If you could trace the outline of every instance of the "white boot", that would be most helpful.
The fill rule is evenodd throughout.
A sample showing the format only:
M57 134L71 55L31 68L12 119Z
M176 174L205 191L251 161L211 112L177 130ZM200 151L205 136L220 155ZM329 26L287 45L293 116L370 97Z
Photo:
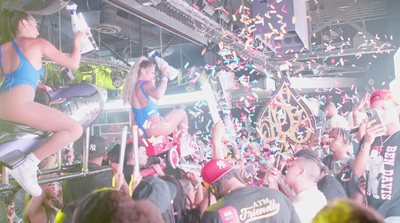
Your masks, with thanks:
M26 192L30 194L34 197L37 197L41 195L42 191L42 190L38 183L37 177L38 165L41 161L32 153L30 153L24 163L23 163L16 168L12 170L9 170L10 175L15 179Z

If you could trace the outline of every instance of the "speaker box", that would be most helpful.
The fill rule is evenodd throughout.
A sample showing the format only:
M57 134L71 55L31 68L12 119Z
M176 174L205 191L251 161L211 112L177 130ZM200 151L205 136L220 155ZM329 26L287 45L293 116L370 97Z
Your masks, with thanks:
M308 29L306 15L306 0L283 0L279 1L273 0L255 0L253 3L253 16L255 19L255 26L256 30L254 32L255 37L260 40L273 51L278 53L295 52L300 52L309 49L309 42Z

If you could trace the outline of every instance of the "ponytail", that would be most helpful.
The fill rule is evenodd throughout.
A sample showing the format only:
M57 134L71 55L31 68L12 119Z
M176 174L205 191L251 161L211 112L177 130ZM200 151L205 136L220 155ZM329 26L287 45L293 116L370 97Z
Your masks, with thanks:
M2 21L0 24L0 44L2 44L9 41L11 35L10 26L10 11L7 9L3 9L0 13L0 21Z
M7 9L4 9L0 11L0 44L10 41L14 39L15 39L18 29L19 22L25 19L26 21L30 21L34 17L29 14L23 11L13 10L11 11Z
M124 104L131 104L132 96L135 85L136 87L136 83L138 80L141 67L142 68L146 68L154 64L149 61L146 57L142 56L134 63L129 73L126 77L123 87L121 97L123 101Z

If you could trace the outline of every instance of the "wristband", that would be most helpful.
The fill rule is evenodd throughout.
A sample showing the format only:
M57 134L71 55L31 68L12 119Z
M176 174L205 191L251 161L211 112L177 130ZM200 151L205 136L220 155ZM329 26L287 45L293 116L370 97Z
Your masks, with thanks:
M363 147L361 147L360 150L365 152L369 152L369 150L368 150Z

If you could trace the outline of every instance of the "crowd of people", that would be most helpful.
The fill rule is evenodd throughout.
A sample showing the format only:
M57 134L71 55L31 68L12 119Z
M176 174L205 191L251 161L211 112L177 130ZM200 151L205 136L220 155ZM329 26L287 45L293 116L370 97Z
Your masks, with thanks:
M21 185L21 190L0 194L0 223L11 222L169 222L302 222L400 222L400 168L397 150L400 140L399 106L390 91L386 89L375 91L371 96L367 95L355 105L349 116L351 123L339 114L334 103L326 103L323 112L317 99L310 99L309 107L318 122L313 136L309 142L297 145L285 155L271 142L263 142L261 138L247 136L239 138L225 137L226 130L223 121L216 123L212 129L211 151L207 154L202 147L185 157L187 163L200 168L200 173L190 169L163 169L161 156L147 157L147 139L173 134L181 150L186 150L190 136L188 132L188 118L184 110L175 110L161 117L156 103L165 93L168 80L165 66L159 68L163 77L157 85L155 79L155 63L144 57L138 58L126 79L122 96L125 103L131 104L134 124L140 126L142 139L134 153L136 147L130 139L126 144L122 167L118 164L121 145L117 144L107 149L108 142L101 136L91 136L89 140L88 168L92 173L102 169L104 165L111 166L113 171L39 185L37 179L38 163L44 162L42 169L50 169L61 165L80 170L83 165L75 160L73 150L69 149L67 162L57 163L55 153L77 139L83 133L79 123L54 109L33 102L39 76L43 73L40 60L44 56L66 67L77 68L80 59L79 44L86 34L81 31L74 36L74 47L70 55L63 54L46 40L39 38L35 19L25 12L4 10L1 15L3 22L0 26L0 75L2 82L0 89L0 119L24 124L40 130L53 132L46 142L34 152L28 155L26 161L9 173ZM382 119L369 119L365 112L369 109L377 109ZM155 173L147 177L136 173L135 168L142 170L151 168ZM351 134L350 129L358 125L357 134ZM43 174L40 178L50 178L52 174ZM46 86L38 85L49 90Z

